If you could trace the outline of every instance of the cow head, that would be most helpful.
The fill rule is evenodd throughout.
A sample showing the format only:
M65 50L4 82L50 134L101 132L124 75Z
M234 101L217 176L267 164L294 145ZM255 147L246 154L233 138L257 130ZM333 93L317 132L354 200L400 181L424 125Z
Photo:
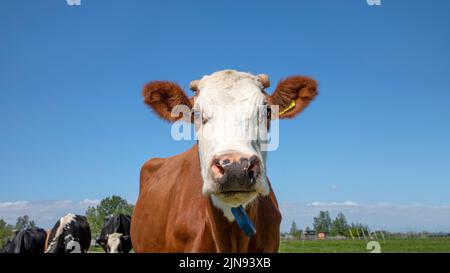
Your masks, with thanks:
M264 90L270 86L268 76L263 74L257 75L230 70L224 70L203 77L199 80L192 81L189 88L196 93L189 99L178 85L172 82L159 81L151 82L144 87L143 94L145 102L163 119L173 122L181 119L195 123L198 142L199 155L203 185L202 191L204 195L211 196L213 203L224 211L226 217L231 221L234 219L229 209L242 205L247 205L259 195L267 195L270 191L266 175L266 153L261 147L261 129L267 129L271 118L292 118L302 111L317 94L315 80L306 77L295 76L284 79L278 85L272 95L266 94ZM178 105L183 105L189 109L189 114L173 111ZM278 105L281 114L271 115L271 105Z
M112 234L107 234L105 239L98 239L97 242L107 253L120 253L124 252L123 247L128 244L131 244L131 240L129 235L124 235L121 233L110 233Z

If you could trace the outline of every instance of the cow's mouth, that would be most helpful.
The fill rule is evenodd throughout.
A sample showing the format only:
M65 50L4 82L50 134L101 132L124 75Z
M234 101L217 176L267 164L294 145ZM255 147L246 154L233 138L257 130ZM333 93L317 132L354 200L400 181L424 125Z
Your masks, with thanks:
M258 193L254 190L223 190L225 191L220 191L215 194L219 200L220 200L226 204L231 207L235 207L246 204L250 202L258 196Z
M226 197L231 197L240 194L252 194L257 192L254 190L229 190L227 191L222 191L219 193Z

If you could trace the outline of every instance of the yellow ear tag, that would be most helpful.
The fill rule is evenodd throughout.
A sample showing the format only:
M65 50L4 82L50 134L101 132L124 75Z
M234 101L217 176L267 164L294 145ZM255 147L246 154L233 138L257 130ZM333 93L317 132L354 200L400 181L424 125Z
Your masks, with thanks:
M288 111L295 107L296 104L294 100L291 101L291 102L286 109L285 109L279 113L280 116L284 114Z

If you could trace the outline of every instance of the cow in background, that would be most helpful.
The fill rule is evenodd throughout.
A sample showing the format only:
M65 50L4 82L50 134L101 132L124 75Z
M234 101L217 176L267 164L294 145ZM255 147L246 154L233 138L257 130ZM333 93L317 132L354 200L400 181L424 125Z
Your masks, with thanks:
M91 240L91 233L89 225L86 217L69 213L63 217L59 220L57 222L52 229L48 237L48 246L45 253L82 253L87 252L90 246Z
M114 215L105 219L101 232L100 236L97 242L107 253L128 253L132 249L132 245L130 235L130 229L131 217L128 215L121 214L117 215Z
M18 253L35 254L44 253L45 247L45 242L47 235L46 231L43 229L34 227L36 228L30 228L14 232L16 233L10 238L1 252L6 253Z

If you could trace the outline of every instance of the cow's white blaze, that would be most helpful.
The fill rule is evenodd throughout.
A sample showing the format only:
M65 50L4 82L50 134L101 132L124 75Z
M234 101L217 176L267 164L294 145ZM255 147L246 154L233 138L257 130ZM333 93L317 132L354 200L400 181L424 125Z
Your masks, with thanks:
M58 227L55 233L55 235L51 242L50 242L48 247L46 251L47 252L50 250L53 245L55 245L61 235L64 231L64 230L71 222L75 221L75 214L70 213L60 218L59 222L60 222Z
M225 215L230 221L234 220L229 208L241 205L246 205L256 198L258 194L266 195L270 192L265 172L265 166L266 152L261 150L261 141L260 126L266 126L266 115L263 110L266 103L266 97L262 91L264 86L257 76L232 70L225 70L203 77L198 83L199 95L196 97L193 110L196 117L195 125L198 142L201 171L203 182L203 194L211 196L213 203L224 211ZM257 156L261 163L260 173L256 183L256 193L248 194L237 194L227 199L217 195L217 185L211 177L210 166L213 158L229 151L234 151L251 156ZM206 123L201 122L206 120Z
M113 234L109 234L107 240L107 244L109 248L109 253L118 253L118 248L121 242L122 233L111 233Z

